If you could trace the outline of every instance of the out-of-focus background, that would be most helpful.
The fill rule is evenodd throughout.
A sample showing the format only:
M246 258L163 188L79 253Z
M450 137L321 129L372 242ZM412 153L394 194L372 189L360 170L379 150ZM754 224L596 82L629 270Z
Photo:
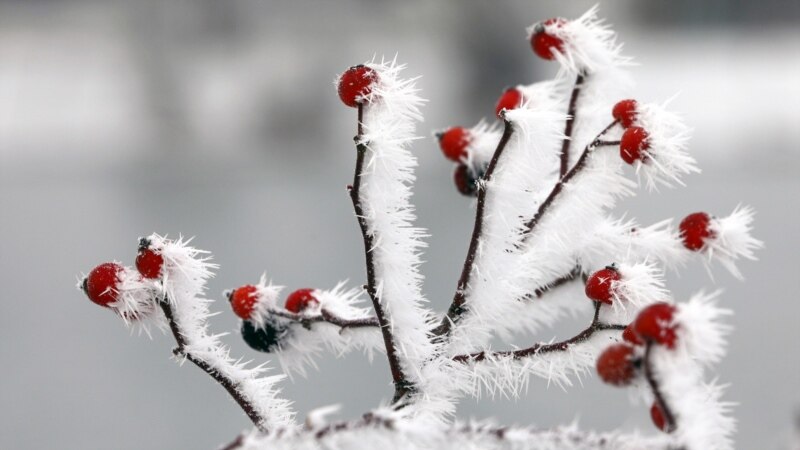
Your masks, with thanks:
M211 449L248 427L248 421L220 388L193 366L178 367L170 359L170 338L134 338L112 314L90 303L74 286L79 275L106 259L133 263L137 237L152 232L196 236L195 245L212 251L222 269L210 285L210 296L220 299L222 290L253 281L265 270L278 282L291 287L329 287L342 278L360 284L363 277L361 242L344 187L352 175L355 112L340 105L332 83L336 74L375 55L399 55L429 101L415 151L420 161L415 197L420 224L432 233L425 256L426 293L437 310L446 308L460 270L474 214L471 202L454 192L450 163L444 160L430 134L434 129L491 117L496 98L505 86L552 77L555 66L534 57L525 38L525 26L552 16L577 17L593 2L369 1L82 1L0 1L0 371L0 444L1 448L138 449ZM717 269L712 280L698 262L669 277L669 286L680 299L700 289L724 288L724 303L735 311L729 355L718 368L720 381L732 384L726 398L737 403L738 448L787 448L800 399L800 305L797 300L800 205L800 2L772 0L745 2L675 0L670 2L606 1L600 9L640 65L632 70L640 100L663 100L678 94L672 105L695 129L691 147L705 173L687 178L687 188L640 195L618 207L647 223L700 210L727 213L741 202L758 209L756 235L767 242L758 263L743 263L744 283ZM589 379L566 391L537 382L521 400L463 401L459 415L547 427L578 419L583 427L605 430L620 427L653 432L645 406L631 404L626 393ZM389 376L382 357L371 364L355 353L345 359L326 358L308 378L284 383L301 416L316 406L342 403L342 417L352 417L389 398ZM211 324L216 331L235 330L234 317L222 302ZM570 336L587 320L583 316L538 337ZM230 336L233 353L261 361L269 359L248 349L235 334Z

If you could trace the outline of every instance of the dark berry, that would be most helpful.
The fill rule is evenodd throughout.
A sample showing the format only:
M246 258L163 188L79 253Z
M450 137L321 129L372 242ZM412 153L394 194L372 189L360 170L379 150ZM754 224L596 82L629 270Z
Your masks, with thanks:
M277 348L281 338L286 334L287 329L277 324L265 323L263 327L256 327L251 321L243 320L241 328L241 333L244 340L252 349L262 352L270 352Z
M483 174L473 174L472 170L465 164L459 164L454 171L454 182L458 191L463 195L473 197L477 195L478 189L478 181Z

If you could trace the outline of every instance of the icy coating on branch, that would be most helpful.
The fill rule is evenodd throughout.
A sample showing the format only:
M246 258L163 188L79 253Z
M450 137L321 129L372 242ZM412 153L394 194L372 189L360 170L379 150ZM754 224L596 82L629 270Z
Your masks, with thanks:
M540 266L544 272L532 281L518 249L525 220L538 200L537 195L552 176L552 169L558 158L553 149L562 137L560 130L564 117L563 113L556 110L558 102L543 96L532 108L505 112L505 117L512 134L498 160L494 175L482 188L486 190L486 208L470 281L465 290L468 307L461 321L454 326L449 350L454 353L463 353L485 344L513 316L513 309L518 299L533 292L535 287L568 272L570 268Z
M598 433L579 430L575 424L544 430L530 428L497 426L490 423L458 423L442 426L417 420L411 421L389 416L368 416L361 420L348 423L340 423L311 428L295 433L260 435L254 433L243 435L225 450L289 449L293 450L329 448L344 449L395 449L399 450L420 449L455 449L576 450L610 449L621 450L666 450L670 448L670 441L663 437L647 437L634 433Z
M682 177L699 171L688 151L688 127L663 105L626 100L631 116L621 116L615 105L629 95L628 57L623 56L614 32L596 17L596 6L576 20L553 19L535 24L530 30L534 52L561 65L554 80L516 86L524 101L499 111L500 123L481 122L469 129L454 126L456 147L441 146L445 156L458 164L458 191L477 197L474 227L449 309L440 315L428 309L419 268L426 232L417 226L411 199L417 159L411 152L422 105L414 80L399 76L405 66L385 60L352 67L338 79L339 98L358 113L354 183L348 187L365 246L366 278L357 288L297 289L282 302L283 288L262 276L259 282L232 290L228 300L239 318L240 335L252 349L273 355L285 373L266 377L265 365L248 368L208 329L209 303L204 290L215 266L185 239L170 240L155 233L141 241L135 270L113 262L100 265L78 284L94 303L111 309L127 323L149 333L153 325L172 334L178 346L172 352L180 362L190 361L224 387L257 428L233 441L226 449L299 448L399 448L639 449L643 448L730 449L735 425L719 384L706 381L704 372L723 358L728 327L719 320L729 312L716 306L716 295L698 294L686 303L675 302L663 279L665 270L679 270L694 254L708 264L715 259L738 278L737 261L754 258L762 243L751 236L753 210L739 206L726 218L703 212L690 214L677 226L671 218L649 225L611 214L619 199L637 193L637 177L648 189L682 184ZM521 396L536 377L566 390L596 370L605 383L635 387L654 407L653 422L665 433L652 438L635 434L582 432L574 425L542 430L453 421L459 396ZM338 405L312 411L301 428L277 384L287 376L305 373L323 352L342 355L360 349L371 359L375 350L387 357L395 396L357 419L327 423ZM563 318L592 312L586 326L570 337L537 341L531 335ZM627 147L624 140L635 134L637 147Z
M653 350L654 374L659 383L665 399L672 409L678 423L674 436L677 442L691 449L727 450L734 448L732 437L735 427L735 421L730 415L733 404L720 400L725 389L714 380L708 381L704 380L703 368L719 361L725 353L725 336L729 331L729 327L719 322L720 318L731 312L716 306L716 294L709 295L701 293L691 298L688 302L679 304L674 320L677 325L677 345L675 349L660 347Z
M263 364L252 368L230 356L229 348L219 339L226 334L210 334L207 319L212 315L209 310L210 301L204 297L205 285L216 265L210 263L207 253L189 246L189 241L180 238L173 241L154 234L148 237L152 247L158 250L164 259L164 274L159 287L171 307L175 323L184 342L176 356L181 363L191 357L206 363L214 371L228 378L234 383L234 387L250 404L263 421L259 425L267 428L291 426L294 422L294 413L290 408L291 402L279 397L280 391L277 385L286 375L263 376L268 371Z
M398 73L405 67L393 61L385 62L366 64L379 74L363 112L363 133L359 139L366 147L366 163L361 174L361 199L369 233L374 241L374 247L370 249L375 266L376 294L388 317L394 345L402 367L403 374L418 392L415 399L428 406L409 409L409 411L430 413L434 416L453 413L453 406L450 392L440 388L445 371L440 367L448 361L433 358L438 352L438 345L433 342L429 334L434 318L421 291L422 277L418 269L424 244L425 231L414 226L415 215L410 200L416 159L408 148L415 138L416 122L422 119L418 107L424 102L417 94L415 79L401 80Z
M296 315L283 311L282 306L274 305L270 310L274 320L287 326L288 332L280 340L276 355L284 371L291 376L294 371L305 377L307 367L317 368L315 361L321 354L326 353L342 356L354 350L361 349L372 362L374 351L385 352L381 342L380 333L376 323L374 326L345 326L327 321L326 317L331 315L345 321L360 321L374 318L372 312L364 306L363 289L354 288L350 289L345 288L345 283L340 283L331 290L315 290L314 295L318 303Z
M467 152L467 157L465 162L475 174L482 173L488 165L500 139L502 131L496 123L489 123L482 119L479 123L469 129L469 134L471 138L466 148Z
M763 243L751 235L754 211L751 207L739 205L729 216L718 218L712 217L710 228L713 238L707 241L707 247L704 251L707 255L707 263L715 259L737 278L743 279L742 275L736 266L736 261L742 258L752 260L756 259L754 252L763 247Z

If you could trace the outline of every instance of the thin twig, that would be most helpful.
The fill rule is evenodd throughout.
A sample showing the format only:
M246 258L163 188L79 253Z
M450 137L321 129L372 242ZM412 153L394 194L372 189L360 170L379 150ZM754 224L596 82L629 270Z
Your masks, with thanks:
M602 141L601 138L614 126L619 122L614 121L598 134L594 140L586 146L583 152L573 168L568 171L554 186L545 200L539 207L536 213L526 224L523 233L523 240L530 236L535 228L554 201L563 190L564 186L585 168L589 157L594 151L598 147L615 145L613 141Z
M677 423L675 416L665 400L661 391L658 383L654 376L651 360L653 342L647 341L645 350L643 368L644 375L653 393L656 402L663 413L664 418L666 422L666 432L669 433L673 431L677 428Z
M449 334L452 324L458 321L464 310L463 306L466 301L466 291L470 281L476 255L482 235L488 184L491 179L496 166L513 133L513 127L510 121L504 120L504 131L485 173L482 178L482 187L478 192L476 213L473 231L468 251L454 297L446 315L439 326L432 331L435 336L440 337Z
M219 450L235 450L241 448L241 447L244 443L244 435L239 434L233 441L218 449Z
M457 355L452 358L455 361L464 363L477 362L481 361L487 358L495 358L509 357L515 360L542 354L565 351L571 347L586 341L594 335L597 331L608 330L624 330L627 325L619 324L610 324L604 323L599 320L599 314L601 303L597 302L595 306L595 310L593 320L589 326L576 335L563 341L547 344L537 343L528 348L511 351L506 351L492 352L488 353L484 351L468 354Z
M258 414L253 405L239 390L239 383L226 376L203 359L199 358L186 350L187 343L184 334L175 318L169 299L165 296L159 303L160 306L167 320L169 327L178 346L173 351L174 355L184 357L208 374L226 390L260 431L267 432L264 424L265 419Z
M269 310L268 314L288 319L306 326L315 323L329 323L343 329L349 328L380 327L377 317L373 317L354 319L348 319L340 316L322 307L319 315L307 316L293 313L288 311L276 310Z
M355 138L357 154L353 184L349 187L349 193L360 228L363 240L365 252L367 279L366 290L372 302L382 334L395 390L393 403L415 389L402 372L390 324L377 293L374 254L374 235L370 234L368 225L361 201L360 191L362 174L368 145L363 140L363 124L364 106L360 103L358 107L358 123L357 134Z
M577 102L585 76L583 73L578 73L571 95L567 113L567 117L565 121L565 129L560 158L560 167L559 176L562 177L567 173L569 162L569 152L572 139L572 133L575 120L577 113Z
M545 293L549 292L554 289L570 282L576 279L581 274L581 270L580 266L577 266L568 274L558 278L551 282L543 286L536 289L533 294L528 294L523 298L527 300L534 298L541 298Z

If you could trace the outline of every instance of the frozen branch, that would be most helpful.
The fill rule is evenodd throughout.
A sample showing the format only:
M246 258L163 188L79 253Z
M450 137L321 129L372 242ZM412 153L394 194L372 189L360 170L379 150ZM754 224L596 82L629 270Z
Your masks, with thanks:
M582 171L586 165L588 159L597 148L608 146L618 145L618 142L606 141L600 139L613 127L618 123L614 121L601 131L591 143L587 145L574 167L567 172L555 185L550 192L535 214L525 225L523 232L523 236L530 236L543 216L563 190L565 185L569 183L572 179Z
M366 290L372 302L383 338L390 369L395 388L394 401L398 400L408 392L413 387L401 370L400 363L396 351L396 346L389 321L378 296L373 249L375 245L374 236L369 232L369 228L362 204L360 196L362 175L364 168L365 155L369 144L363 141L363 104L358 104L358 133L355 139L357 154L353 184L349 192L362 235L365 252L367 279Z
M418 108L422 101L418 96L413 80L400 79L399 72L404 68L393 61L365 65L375 74L368 95L358 104L359 114L358 134L356 138L357 157L354 178L350 193L364 242L367 276L367 291L372 301L384 340L395 389L394 401L419 391L425 382L424 367L435 352L434 345L429 338L431 314L423 305L425 300L421 291L422 277L418 269L424 231L412 225L415 218L410 200L416 160L407 148L414 138L415 122L421 118Z
M79 284L89 298L149 334L149 323L170 331L177 345L173 352L178 361L189 361L222 385L257 428L227 445L225 449L411 448L630 449L692 448L730 450L734 425L718 384L704 382L703 371L724 356L726 326L717 319L728 312L716 307L711 296L700 295L683 304L675 304L663 280L663 268L677 268L691 252L718 261L738 277L737 260L752 259L762 243L751 236L753 211L745 206L722 218L701 211L687 215L676 228L667 220L643 228L631 219L613 219L610 212L621 196L632 195L637 184L623 174L624 162L632 166L648 188L681 183L681 176L699 171L687 150L688 128L662 106L618 97L627 76L620 69L628 63L612 30L596 16L596 7L574 20L555 18L531 26L530 42L536 55L562 65L555 80L515 86L498 101L503 127L482 122L471 128L453 127L437 135L444 155L457 165L454 182L461 193L477 197L472 233L452 301L442 319L426 308L419 268L426 232L418 227L411 199L417 161L410 149L421 114L415 79L402 79L395 60L353 66L337 79L339 95L345 105L357 108L356 154L352 185L347 186L363 242L366 277L364 288L296 289L278 304L282 288L262 277L260 283L238 287L229 296L231 307L240 320L242 338L252 349L273 355L285 374L264 378L265 367L246 368L208 327L209 303L204 289L215 265L181 238L173 242L155 234L141 241L135 270L113 263L100 264ZM484 393L519 396L534 376L566 388L597 368L601 380L617 386L636 385L648 401L655 397L652 419L666 434L646 439L635 434L586 432L571 426L541 430L452 421L458 396ZM323 351L339 355L361 348L371 360L374 351L385 351L394 387L391 403L353 420L329 423L325 420L339 405L312 410L302 428L296 424L288 401L281 398L276 384L294 371L303 374ZM592 300L595 311L588 325L570 338L497 351L489 346L494 338L510 343L521 332L531 333L587 308ZM606 147L618 147L619 154L598 150Z
M550 429L541 429L500 426L490 423L473 422L442 425L401 420L369 413L356 420L331 424L316 428L280 433L242 435L223 449L232 450L289 449L346 448L360 449L374 448L378 445L384 450L414 448L461 449L465 448L539 450L590 450L595 449L638 450L645 448L656 450L665 450L672 448L668 439L660 436L652 437L614 432L604 433L581 430L574 424Z
M567 117L565 121L565 128L560 157L560 165L559 176L562 177L566 174L569 168L569 152L572 140L572 132L577 112L577 102L585 76L583 73L579 73L576 78L576 80L571 94L567 113Z
M222 386L242 409L248 417L259 430L266 431L265 424L266 420L259 413L249 399L244 396L242 392L242 385L236 380L232 379L206 361L196 356L187 350L187 345L184 332L176 321L169 299L165 297L159 304L167 321L170 330L178 346L173 350L173 354L178 357L182 357L187 359L209 375Z
M381 327L377 318L362 318L350 319L339 316L323 307L320 310L320 314L310 316L292 313L287 311L271 310L268 313L275 316L280 317L299 324L305 327L309 327L312 323L328 323L336 326L342 329L352 328L373 327Z
M507 119L504 123L504 131L482 180L482 186L479 190L474 225L467 254L458 283L455 295L451 304L440 325L433 330L433 334L440 337L449 334L452 324L458 321L464 311L463 306L466 300L466 290L471 278L474 268L475 257L482 237L486 204L487 185L491 180L498 161L501 157L513 133L513 125Z
M471 363L484 361L488 358L494 360L501 358L521 359L554 352L566 351L571 347L583 343L593 336L596 332L606 330L623 330L628 324L608 324L600 321L599 316L601 304L597 303L595 307L595 311L593 319L589 326L576 335L568 339L554 343L537 343L530 347L522 349L510 351L501 351L488 353L484 351L468 354L454 356L453 360L464 363Z
M663 396L658 382L654 376L651 358L653 347L653 343L649 341L646 345L643 361L643 371L645 378L658 406L663 414L665 422L665 432L670 433L677 428L677 423L674 415L670 407Z
M580 266L576 266L569 274L562 276L543 286L536 289L533 294L529 294L525 296L526 299L541 298L545 294L563 285L573 281L581 277L582 271Z

